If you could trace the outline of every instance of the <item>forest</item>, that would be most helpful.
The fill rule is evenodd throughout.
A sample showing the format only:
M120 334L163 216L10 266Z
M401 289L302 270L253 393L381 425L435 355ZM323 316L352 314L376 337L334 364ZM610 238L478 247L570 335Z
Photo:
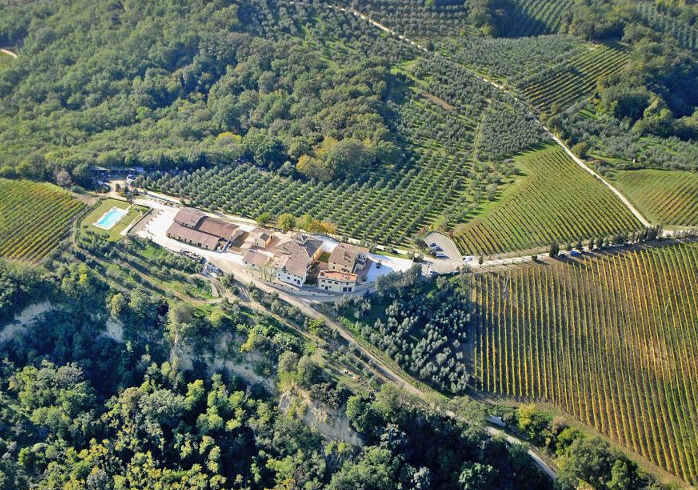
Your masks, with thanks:
M31 3L23 6L1 6L0 37L8 45L20 44L24 63L15 63L0 72L2 175L54 180L57 170L67 169L76 182L86 184L86 166L196 167L209 164L247 160L267 170L279 170L325 180L369 171L373 166L393 163L399 151L385 123L391 112L385 104L392 85L401 83L387 72L385 64L377 54L357 63L337 65L319 50L286 33L285 23L317 22L302 6L293 16L281 7L275 26L255 24L267 2L170 2L162 0L142 7L137 3L122 3L76 1L58 4ZM133 49L137 46L151 46L147 50ZM323 33L328 40L334 34L330 31Z
M218 315L202 316L198 309L177 300L168 300L144 288L123 292L84 262L76 261L49 270L0 262L0 279L3 285L0 325L0 399L0 488L56 487L105 489L136 488L381 488L552 488L550 481L533 467L523 449L486 435L476 415L461 423L420 406L388 384L370 389L355 390L335 383L313 354L318 348L279 330L267 319L248 315L243 308L233 305ZM187 369L172 356L172 346L185 339L205 346L216 331L250 332L240 350L259 350L271 363L274 372L284 390L307 390L314 399L340 410L360 437L360 446L326 437L307 425L296 411L280 411L278 396L259 384L251 384L225 370L212 370L200 362ZM25 326L15 327L13 336L3 335L8 321L27 305L46 300L52 307ZM109 324L123 325L123 338L114 335ZM271 305L280 314L287 310Z
M524 448L487 435L482 425L485 413L481 404L461 398L452 401L455 418L427 408L389 383L359 389L334 381L327 366L315 361L322 344L311 344L274 326L273 319L248 314L244 306L232 304L217 315L203 316L197 308L177 300L166 299L144 286L125 293L90 266L75 259L50 271L45 268L0 262L0 279L3 285L0 326L0 400L0 489L47 487L113 489L138 488L233 488L430 489L553 489L552 482L533 466ZM559 488L575 488L582 479L609 489L660 488L624 455L606 444L527 406L501 414L520 437L548 450L560 462ZM224 369L212 369L200 361L187 369L172 353L173 346L185 339L209 349L212 336L233 329L248 337L237 349L257 351L269 360L278 388L288 395L300 390L346 419L361 441L359 445L324 435L304 422L300 409L280 410L278 394L261 384L252 384ZM381 283L379 299L408 307L408 297L417 292L434 303L457 294L467 284L417 280L413 272L387 278ZM34 301L49 302L50 308L6 337L7 320ZM298 314L262 293L253 291L254 296L282 316L297 321ZM121 339L108 325L123 325ZM47 264L66 256L58 252Z
M463 489L663 489L647 472L693 484L697 478L695 423L675 410L696 405L693 370L696 248L638 241L640 225L630 206L565 151L565 145L621 190L653 225L653 240L663 226L696 226L698 150L698 7L693 1L567 0L146 0L0 1L0 47L17 54L0 60L0 259L0 490L23 488L110 489L145 488ZM80 222L99 196L96 170L111 169L139 167L133 186L179 198L184 205L251 218L270 226L303 221L308 229L393 254L407 253L419 263L421 238L435 230L450 235L463 255L533 254L550 245L556 253L507 272L471 274L468 268L433 279L420 266L381 277L369 292L318 305L314 314L233 276L204 277L201 263L134 236L108 238ZM492 417L556 468L555 482L539 470L525 447L503 437ZM413 387L420 396L409 395L397 386Z
M404 274L391 274L378 279L375 293L367 297L349 296L334 305L335 312L350 323L354 323L354 328L359 334L394 358L406 371L448 393L464 394L468 386L470 374L466 366L466 344L472 340L468 338L471 308L468 298L469 290L466 283L439 278L435 284L422 276L420 267L416 265Z

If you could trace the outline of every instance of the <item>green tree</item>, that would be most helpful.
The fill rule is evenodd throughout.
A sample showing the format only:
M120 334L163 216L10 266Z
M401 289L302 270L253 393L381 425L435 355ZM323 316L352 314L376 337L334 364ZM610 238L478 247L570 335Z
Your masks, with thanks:
M119 318L126 310L128 306L128 302L122 293L115 293L109 301L109 312L113 318Z
M265 225L271 222L272 218L270 213L268 212L264 212L255 217L255 221L262 225Z
M296 218L292 214L288 213L284 213L279 215L277 219L278 226L283 230L281 231L288 232L296 227Z
M320 373L320 368L308 355L301 357L297 365L297 376L299 384L307 388L319 381Z
M496 488L496 470L492 466L476 462L474 463L467 463L461 472L459 478L459 482L463 490L484 490Z
M0 169L0 177L2 178L6 178L10 179L15 178L17 177L17 173L13 166L7 165L3 165Z

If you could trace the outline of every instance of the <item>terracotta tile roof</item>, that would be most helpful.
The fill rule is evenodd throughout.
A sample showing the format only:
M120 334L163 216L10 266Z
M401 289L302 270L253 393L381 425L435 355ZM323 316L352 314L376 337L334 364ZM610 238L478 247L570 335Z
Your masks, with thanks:
M230 239L231 243L233 243L237 242L241 239L244 239L247 234L248 233L241 229L237 229L232 235Z
M289 256L289 258L284 266L287 271L297 276L304 276L308 269L310 262L310 258L301 254L297 254L295 255Z
M334 280L347 283L356 283L358 278L356 274L351 273L347 273L336 271L328 271L324 270L319 272L318 279L327 279Z
M200 222L197 229L208 234L214 235L226 240L231 240L235 232L238 228L238 226L232 223L230 223L214 217L205 216Z
M244 261L249 264L253 265L257 267L262 267L269 263L271 257L256 251L250 249L244 256Z
M271 237L273 233L269 230L262 228L255 228L249 233L252 238L255 239L261 239L265 241Z
M306 249L294 240L289 240L278 245L274 251L275 254L278 258L278 263L280 268L284 268L289 272L295 275L302 276L306 273L311 262L311 258Z
M211 235L183 226L176 222L173 222L167 232L167 236L181 241L190 243L211 250L215 250L219 244L220 238L215 236Z
M340 243L335 247L330 256L328 263L337 265L348 270L353 270L357 259L359 255L367 255L369 251L364 247L359 247L344 243Z
M323 241L309 236L307 235L297 234L295 240L300 246L304 248L310 257L313 257L318 250L323 247Z
M186 226L190 228L196 228L200 221L205 215L197 209L184 207L180 210L175 217L175 222L183 226Z
M215 236L225 240L231 240L234 236L238 226L218 218L209 216L194 208L182 208L175 217L175 222L182 226Z

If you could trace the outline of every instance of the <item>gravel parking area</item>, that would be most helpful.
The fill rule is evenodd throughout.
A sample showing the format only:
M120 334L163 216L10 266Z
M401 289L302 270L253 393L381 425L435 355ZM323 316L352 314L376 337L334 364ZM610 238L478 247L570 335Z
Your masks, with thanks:
M431 232L424 238L428 246L433 243L440 247L445 255L447 255L449 259L462 262L463 257L454 242L446 235L436 232Z

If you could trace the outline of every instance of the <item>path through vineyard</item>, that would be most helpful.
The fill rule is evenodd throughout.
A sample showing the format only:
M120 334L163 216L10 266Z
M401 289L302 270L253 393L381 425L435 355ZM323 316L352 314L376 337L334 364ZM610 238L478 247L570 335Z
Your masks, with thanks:
M630 201L616 188L587 165L584 161L579 158L546 126L541 124L543 128L554 141L565 150L566 153L573 159L575 163L598 179L602 183L609 188L645 227L650 227L651 225ZM347 8L334 6L331 7L344 12L348 12L366 21L385 32L411 45L424 53L435 56L447 63L453 63L452 61L438 54L433 53L425 47L413 40L401 34L360 12L352 8ZM526 102L521 100L514 92L503 85L476 72L462 65L457 65L464 69L480 80L500 90L505 92L518 101L522 103L525 108L529 106Z

